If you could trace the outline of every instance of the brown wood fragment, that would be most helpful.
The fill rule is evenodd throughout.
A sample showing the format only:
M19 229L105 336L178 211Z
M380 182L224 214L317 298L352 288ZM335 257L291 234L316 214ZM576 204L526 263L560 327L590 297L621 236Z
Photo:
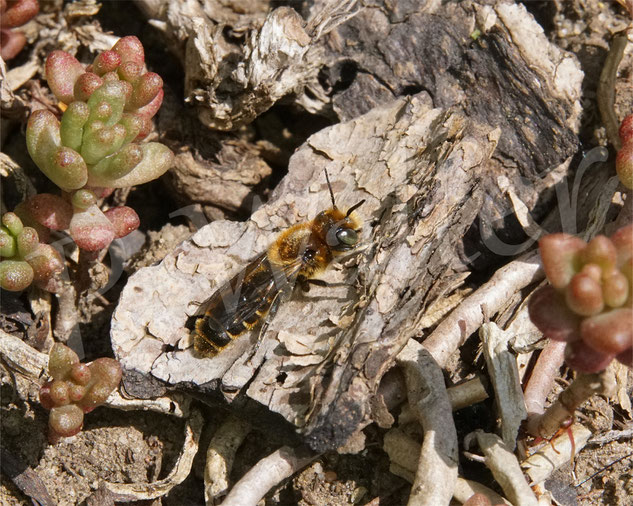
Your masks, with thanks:
M396 354L417 328L426 306L440 295L457 287L452 278L461 261L451 245L470 226L482 202L473 191L477 178L482 176L495 145L489 135L491 129L468 122L460 113L431 109L415 97L376 109L365 116L314 135L292 158L289 171L269 203L258 210L247 224L218 221L207 225L159 265L141 270L130 279L112 322L113 347L124 368L138 379L146 375L172 386L189 387L223 398L252 417L265 406L299 428L314 449L338 448L361 426L369 422L369 401ZM328 205L329 198L322 171L326 166L330 172L338 204L344 209L364 197L367 201L358 211L363 220L363 251L346 262L358 269L331 267L324 276L327 281L348 283L338 287L316 287L283 305L270 327L259 352L249 366L243 353L249 346L249 337L241 337L216 358L199 360L192 354L185 322L212 290L268 245L278 230L312 216Z
M113 316L111 336L115 354L124 367L127 393L148 396L173 388L185 389L211 404L228 404L243 418L272 428L271 433L284 435L295 432L316 452L341 447L376 415L383 426L391 423L375 396L381 379L409 338L423 336L428 325L427 309L457 291L468 274L473 258L517 254L509 239L524 234L514 216L517 198L529 208L552 197L547 192L575 151L581 74L574 59L549 45L539 27L521 6L469 7L431 3L420 9L406 2L394 7L366 8L326 36L306 41L315 60L297 60L279 70L281 81L297 65L317 65L323 54L344 79L348 60L365 76L345 89L369 98L370 109L362 109L351 94L336 106L346 121L315 132L291 157L287 174L264 205L245 224L219 220L205 226L157 265L141 269L130 278ZM358 212L363 221L362 248L323 274L330 287L315 287L283 304L267 331L257 354L248 362L248 352L257 335L244 334L213 359L198 359L192 352L187 322L216 288L267 248L278 232L295 223L308 220L330 205L323 170L329 171L338 205L344 209L365 198ZM254 50L268 24L293 20L284 33L298 49L303 42L296 15L285 10L271 13L263 25L251 25L242 48L223 45L220 33L213 51L222 53L222 60L209 58L212 79L227 84L226 96L217 95L218 86L207 89L205 97L223 98L232 108L215 108L206 119L218 127L231 129L234 121L249 121L276 100L267 87L247 87L237 95L232 86L240 76L225 74L231 68L261 63L268 73L274 60L258 61L261 53ZM331 90L316 94L311 107L338 94L335 74ZM377 37L358 28L360 22L376 28ZM472 26L480 26L481 38L470 38ZM201 24L195 40L204 40L206 23ZM358 48L344 42L356 35ZM229 67L229 52L237 58Z
M53 506L57 503L51 497L46 487L36 471L30 468L15 455L11 453L5 448L0 448L0 465L3 473L10 478L13 482L22 492L42 506Z

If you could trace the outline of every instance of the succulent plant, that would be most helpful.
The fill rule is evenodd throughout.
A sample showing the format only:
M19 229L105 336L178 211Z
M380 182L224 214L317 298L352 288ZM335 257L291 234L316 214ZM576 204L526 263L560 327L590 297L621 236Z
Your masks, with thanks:
M622 145L616 156L616 171L619 178L623 185L630 189L633 189L633 114L629 114L622 122L619 129L619 135Z
M547 338L566 342L566 361L570 367L585 373L593 373L605 369L614 358L629 366L633 364L633 225L629 225L618 230L609 238L603 235L596 236L589 243L568 234L553 234L543 237L539 242L542 263L550 285L537 290L530 299L529 306L530 318Z
M14 58L22 49L26 43L26 38L22 32L12 29L23 25L35 16L39 11L39 5L37 0L0 0L0 55L5 61Z
M32 282L49 291L56 291L58 281L57 276L63 269L64 264L58 252L50 245L40 243L37 231L33 228L24 225L15 213L9 212L2 215L0 230L0 285L3 289L11 291L21 291L28 287Z
M116 360L108 358L100 358L88 364L82 364L74 351L60 343L55 343L50 351L48 368L50 375L53 379L44 384L40 390L40 402L44 408L50 410L49 425L49 440L54 443L61 437L67 437L77 434L81 429L83 425L84 414L89 412L105 402L113 390L119 385L122 375L120 364Z
M119 40L111 50L100 53L87 68L65 51L55 51L48 56L46 64L46 75L49 86L62 105L64 111L60 120L49 110L36 110L29 118L26 133L28 151L35 163L50 180L63 190L63 198L39 195L23 203L18 210L23 220L58 230L66 228L79 247L94 252L105 247L115 238L126 234L138 227L139 221L135 211L128 207L113 208L104 214L97 204L98 199L119 188L141 184L157 178L170 168L174 155L165 145L155 142L139 143L150 131L152 118L159 108L163 100L162 80L157 74L145 71L143 46L135 36L128 36Z

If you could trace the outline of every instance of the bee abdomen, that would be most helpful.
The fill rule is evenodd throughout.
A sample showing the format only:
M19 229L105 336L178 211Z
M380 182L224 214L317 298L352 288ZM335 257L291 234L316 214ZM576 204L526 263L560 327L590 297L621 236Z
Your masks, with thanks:
M194 347L197 352L205 356L211 356L215 355L221 351L234 339L240 334L231 332L232 329L226 329L221 325L211 316L207 315L196 320L194 339ZM241 333L245 330L241 328Z
M263 320L267 315L274 299L274 295L262 300L259 305L257 309L243 319L241 323L244 328L243 330L249 330L253 328L263 321Z
M204 356L214 356L223 350L231 341L260 324L267 315L274 299L274 295L262 300L256 310L246 316L241 320L232 323L226 326L217 320L222 320L222 315L218 318L214 317L213 312L209 312L197 320L195 325L194 342L194 347L197 352Z

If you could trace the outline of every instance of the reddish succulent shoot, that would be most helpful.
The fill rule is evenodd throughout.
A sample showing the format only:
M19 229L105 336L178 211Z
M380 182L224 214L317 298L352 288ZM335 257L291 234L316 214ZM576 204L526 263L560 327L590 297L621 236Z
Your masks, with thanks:
M532 297L529 304L530 317L537 327L549 338L567 342L566 361L573 368L586 373L600 372L615 358L628 366L633 362L633 224L620 229L610 237L598 236L587 243L566 234L553 234L542 238L539 244L544 268L551 285L540 289Z
M49 373L53 379L44 384L40 390L40 402L44 408L51 411L49 419L49 439L53 444L62 437L67 437L77 434L83 427L84 414L89 412L105 402L114 389L119 385L122 373L118 362L109 358L100 358L88 364L82 364L74 351L62 344L56 343L51 350L49 358Z
M136 212L132 208L125 206L121 206L106 210L105 215L110 221L114 228L115 236L118 238L123 237L127 235L138 228L140 224L139 218Z
M619 131L619 135L622 145L616 156L616 171L622 184L629 189L633 189L633 114L629 114L622 122Z
M35 16L39 11L39 5L37 0L2 0L0 3L0 55L5 61L14 58L22 49L26 43L26 38L22 32L11 29L23 25Z
M112 49L98 54L91 65L86 68L71 55L63 51L53 51L46 60L46 78L51 89L59 101L67 105L60 122L52 112L44 110L35 111L29 119L26 134L28 152L45 175L67 194L67 198L37 196L20 205L20 212L30 225L68 231L81 250L96 251L107 247L113 239L122 237L138 227L139 221L135 212L127 207L109 210L105 215L98 206L98 200L116 189L142 184L161 176L173 163L173 153L164 145L154 142L138 144L151 130L151 118L162 104L163 82L159 75L145 70L143 46L136 37L130 36L119 40Z
M63 269L63 262L58 252L49 245L40 243L36 229L24 225L22 221L17 214L10 212L2 216L2 224L0 228L0 286L4 289L11 291L20 291L26 289L33 281L39 286L50 291L55 291L58 281L57 276Z
M0 28L0 56L6 61L13 59L19 54L26 44L27 41L25 35L21 32L8 29Z

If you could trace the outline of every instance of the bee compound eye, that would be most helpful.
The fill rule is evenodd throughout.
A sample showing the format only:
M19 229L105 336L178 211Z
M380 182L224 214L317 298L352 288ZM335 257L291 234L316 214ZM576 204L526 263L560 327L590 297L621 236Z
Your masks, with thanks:
M358 241L358 235L355 230L347 228L341 228L337 231L336 236L340 243L346 246L354 246Z

